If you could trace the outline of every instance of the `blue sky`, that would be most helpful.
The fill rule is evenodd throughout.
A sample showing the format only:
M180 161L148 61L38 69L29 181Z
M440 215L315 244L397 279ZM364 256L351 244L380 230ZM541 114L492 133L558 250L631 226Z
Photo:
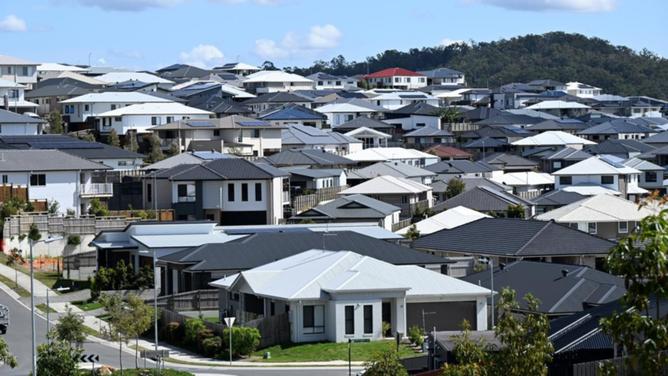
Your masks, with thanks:
M668 45L665 41L665 17L668 13L668 1L660 0L327 0L1 0L0 5L0 53L41 62L60 62L87 64L89 60L94 64L139 69L155 69L177 62L208 66L240 60L255 65L271 59L277 66L308 65L316 59L328 59L342 53L348 60L363 59L389 48L404 50L414 47L432 46L453 41L488 41L520 35L558 30L600 37L637 50L647 48L662 56L668 56Z

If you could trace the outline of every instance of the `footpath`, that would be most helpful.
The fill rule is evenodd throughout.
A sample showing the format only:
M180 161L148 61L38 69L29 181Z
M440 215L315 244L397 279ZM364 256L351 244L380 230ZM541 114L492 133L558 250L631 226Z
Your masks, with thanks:
M49 300L49 306L55 313L50 313L50 320L54 325L60 316L67 313L68 309L84 318L84 325L98 333L104 333L109 327L107 322L97 317L105 312L100 310L84 311L70 303L90 299L90 290L85 290L62 294L56 292L38 280L34 278L34 289L35 305L45 304L48 290ZM230 362L206 357L186 351L180 348L161 343L158 347L159 350L168 350L170 355L164 362L195 368L230 367ZM236 360L232 362L232 367L325 367L340 368L349 366L347 361L297 362L255 362L243 360ZM12 280L16 280L21 288L30 291L30 276L20 271L15 275L14 269L0 263L0 274ZM21 297L8 286L3 286L5 291L15 299L29 306L30 302L30 297ZM112 347L117 347L118 345L103 338L89 335L89 340L98 343L105 344ZM154 342L139 339L139 348L143 350L155 350ZM363 362L352 362L352 366L361 367ZM125 352L134 354L134 349L126 347Z

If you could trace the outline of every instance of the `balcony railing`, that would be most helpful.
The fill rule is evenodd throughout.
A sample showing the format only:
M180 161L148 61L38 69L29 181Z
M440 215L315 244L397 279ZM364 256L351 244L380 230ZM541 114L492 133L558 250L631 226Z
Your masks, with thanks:
M87 184L82 184L80 190L80 195L83 197L109 197L113 196L113 183L91 183Z

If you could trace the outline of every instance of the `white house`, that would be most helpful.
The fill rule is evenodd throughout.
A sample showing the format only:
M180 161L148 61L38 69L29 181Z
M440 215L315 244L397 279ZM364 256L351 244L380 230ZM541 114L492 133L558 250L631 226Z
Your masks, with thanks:
M310 250L212 282L211 285L239 295L241 299L256 302L262 306L266 317L287 311L291 330L291 340L296 343L324 341L345 342L350 339L369 340L379 340L389 334L400 333L406 334L408 328L414 325L441 330L456 330L464 319L469 320L475 330L487 330L487 299L491 290L417 266L409 265L397 266L350 251L334 251ZM240 301L237 316L243 322L247 321L244 301ZM390 333L383 333L383 320L390 324ZM433 312L427 321L423 311Z
M526 137L522 139L512 142L512 146L517 146L526 149L541 147L556 147L560 148L565 147L569 147L576 150L582 150L585 145L595 145L595 142L561 131L546 131L533 136Z
M222 65L224 66L214 68L214 71L221 71L230 73L242 76L247 76L247 75L261 71L261 68L253 65L241 62L235 63L229 63Z
M367 99L370 102L376 105L384 108L388 110L396 110L405 106L417 103L425 103L435 107L439 107L439 99L429 94L421 92L405 91L394 91L392 92L382 92Z
M645 194L649 191L639 187L639 179L641 172L637 169L620 164L608 161L598 156L594 156L561 169L552 173L555 178L555 189L560 189L571 186L599 186L620 193L629 200L634 201L641 195Z
M437 156L416 150L412 149L407 149L396 147L379 147L377 148L368 148L358 152L346 155L347 158L362 164L373 164L377 162L394 161L402 162L412 166L423 167L437 163L441 160Z
M25 90L26 86L9 80L0 79L0 108L7 108L17 113L34 112L38 105L38 104L25 100Z
M61 73L66 72L84 73L88 71L88 69L73 65L68 65L57 63L43 63L37 66L38 79L42 80L46 78L50 78Z
M247 75L243 82L243 86L247 91L258 94L263 93L303 90L312 90L314 86L314 82L307 78L296 74L284 72L279 70L274 70L270 71L261 71Z
M136 104L97 114L97 122L98 130L102 133L108 133L114 128L118 135L124 135L129 131L134 131L138 133L145 133L150 132L149 128L162 124L166 124L181 120L198 119L208 119L216 115L212 112L203 110L197 108L191 107L175 102L163 102L159 103L150 103Z
M172 102L167 99L139 92L113 92L94 93L86 94L61 101L62 107L62 112L65 120L71 123L79 123L86 122L89 117L96 118L99 114L135 104L150 103L167 103Z
M363 142L363 149L371 148L386 147L388 146L388 142L392 137L391 135L374 129L362 126L364 127L357 128L343 134L349 137L353 137Z
M388 68L363 76L363 78L371 85L378 88L393 88L403 90L407 90L418 89L427 86L427 78L424 74L412 71L402 68Z
M547 100L525 107L527 109L545 112L556 116L565 117L575 117L587 114L591 109L591 107L581 103L559 100Z
M87 209L89 200L93 198L107 198L113 196L113 185L109 183L98 183L93 181L93 172L109 170L109 167L57 150L31 150L0 150L0 176L2 184L22 186L27 187L29 200L36 200L57 201L59 205L59 212L64 214L68 210L74 210L76 214L84 213Z
M591 85L578 82L568 82L564 91L568 94L583 98L592 98L601 95L602 89Z
M363 116L371 118L378 118L387 110L381 107L375 105L365 100L359 99L351 99L347 100L336 101L317 108L314 110L327 116L327 121L332 128L353 120L358 117Z
M42 133L45 122L41 119L0 109L0 136L13 135L36 135Z
M37 82L37 69L38 64L22 59L10 56L0 55L0 80L5 80L15 82L19 84L23 84L30 87Z
M357 89L357 79L353 77L337 76L326 73L321 72L317 72L306 77L314 82L316 90L336 90Z
M433 208L432 188L428 186L409 179L386 175L382 175L339 192L340 195L362 194L399 207L402 209L401 214L404 216L411 216L420 209Z
M400 222L400 208L396 206L362 195L349 195L321 203L313 208L301 212L290 218L292 222L308 220L309 222L322 223L356 223L367 222L376 223L381 227L389 231L391 231L394 224Z

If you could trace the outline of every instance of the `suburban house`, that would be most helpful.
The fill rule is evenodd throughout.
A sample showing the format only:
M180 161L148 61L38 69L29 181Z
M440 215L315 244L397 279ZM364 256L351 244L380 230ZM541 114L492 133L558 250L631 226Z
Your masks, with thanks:
M578 132L578 135L593 141L598 142L610 139L625 140L629 139L634 140L640 140L653 135L658 132L648 127L626 119L613 119L608 121L592 126Z
M38 107L38 104L25 100L25 90L26 86L9 80L0 79L0 107L10 110L12 110L17 113L24 113L29 112L34 113L36 108Z
M177 120L147 129L157 134L161 140L163 147L168 149L174 143L178 146L178 150L212 151L211 150L245 156L266 156L280 151L282 147L281 131L286 127L272 124L266 121L238 115L232 115L221 118L209 119L191 119Z
M526 129L530 130L534 132L557 131L562 131L568 133L574 134L589 127L589 125L579 120L575 119L568 119L570 118L562 119L559 118L555 119L547 119L541 122L527 126Z
M46 122L42 119L1 109L0 110L0 136L9 135L35 135L42 134L45 126L46 126Z
M486 296L490 294L490 290L414 265L398 266L350 251L329 251L313 249L215 281L211 285L254 302L259 307L258 312L247 312L246 308L253 305L245 301L237 303L240 307L236 315L243 322L256 317L267 317L287 312L291 330L291 341L295 343L320 341L345 342L351 339L360 340L376 340L384 338L386 334L405 333L410 326L417 325L424 328L456 329L464 319L469 320L475 330L485 330L487 326L487 311ZM391 333L383 333L383 321L390 323ZM425 309L433 313L428 320L424 317Z
M491 218L488 214L481 213L463 206L457 206L417 222L410 226L405 227L397 231L398 234L405 235L413 225L421 236L427 235L445 229L451 229L482 218Z
M436 128L426 127L418 128L403 135L406 144L414 147L421 148L438 144L453 144L455 140L454 135L449 131Z
M499 175L494 175L491 179L503 185L508 186L513 188L513 194L528 199L538 196L544 192L552 190L554 186L554 177L547 173L532 171L524 171L522 172L509 172Z
M571 165L591 157L592 155L585 151L576 149L569 147L565 147L555 150L549 149L539 154L534 154L534 156L540 159L540 169L545 172L550 173Z
M504 153L492 153L480 161L491 166L496 170L500 170L507 173L512 172L521 172L534 171L537 169L538 163L514 154Z
M237 75L243 76L247 76L250 74L261 71L261 68L254 66L250 64L239 62L234 63L227 63L220 67L215 67L213 71L221 71L231 73Z
M638 183L639 187L651 191L657 190L663 192L666 187L664 180L665 174L665 169L657 164L638 158L631 158L620 162L624 165L638 170L641 172Z
M34 85L32 89L25 94L25 98L38 106L35 110L37 114L44 116L53 111L61 111L61 107L60 102L69 99L83 95L99 89L101 85L90 84L67 77L61 78L53 78L43 80Z
M16 83L26 85L29 89L33 84L37 83L37 67L39 64L15 57L4 55L0 55L0 80L12 81Z
M169 103L170 100L149 94L136 92L110 92L90 93L85 94L61 101L62 108L63 120L68 123L86 123L95 124L88 119L90 118L96 118L99 114L136 104L151 103Z
M277 224L283 217L283 205L289 203L289 194L285 178L289 174L266 164L255 164L239 157L228 159L216 159L193 165L182 165L166 170L159 170L145 176L143 180L145 208L173 208L177 220L209 220L224 225L259 224Z
M586 198L536 216L535 220L554 221L558 223L562 223L582 231L608 239L620 239L629 235L643 218L655 214L655 212L646 207L640 207L635 203L613 195L601 194Z
M520 260L499 266L494 265L493 278L494 287L498 292L504 288L513 289L519 297L531 294L540 301L538 312L545 314L550 318L567 316L577 312L581 312L589 307L601 305L621 298L627 292L622 278L585 266ZM491 281L490 270L484 270L480 272L465 276L462 280L489 288ZM519 313L527 310L527 302L522 299L519 303Z
M148 103L136 104L97 114L97 128L100 133L109 133L113 128L118 135L125 135L129 132L142 133L150 133L150 128L158 125L171 123L175 121L194 119L208 119L216 115L212 112L203 110L174 102L161 102L159 103Z
M497 187L483 186L474 186L468 190L468 185L465 191L453 197L448 198L440 204L447 208L452 208L460 206L497 217L507 217L511 206L522 207L525 219L531 217L534 213L533 203L527 199L522 198Z
M474 157L472 154L466 151L452 146L442 144L438 144L430 147L422 151L438 156L442 160L470 160Z
M429 115L435 115L438 111L439 99L426 93L411 91L379 91L381 92L372 91L367 94L374 95L366 100L376 105L384 108L390 111L395 111L401 109L405 109L405 112L398 114L411 114L409 110L413 109L412 113L415 113L419 109L424 108L424 114ZM423 107L414 107L419 104L428 105Z
M347 168L357 163L345 157L332 153L326 151L322 149L292 149L283 151L265 158L264 161L276 167L292 167L315 168L325 168L329 169L334 168L342 169Z
M424 168L438 162L439 158L431 154L412 149L406 149L398 147L381 147L379 148L369 148L353 153L346 155L347 158L365 166L379 162L392 161L402 162L414 166Z
M394 224L399 223L401 208L367 196L361 195L349 195L322 203L310 209L294 215L289 219L293 222L306 221L312 221L316 223L336 223L375 222L381 227L391 231Z
M283 129L281 134L282 150L299 149L321 149L327 151L339 153L344 155L361 151L363 146L362 141L352 137L336 132L327 131L309 126L299 125L290 125Z
M338 90L357 89L357 79L353 77L339 76L333 75L326 73L321 72L317 72L306 77L314 82L316 90Z
M386 175L413 180L419 183L427 185L431 184L432 180L436 174L425 169L397 161L388 161L386 162L379 162L360 169L353 169L348 171L348 180L352 185L381 176Z
M512 145L519 147L524 150L540 147L551 147L558 148L569 147L578 150L582 150L585 145L594 145L595 142L561 131L546 131L533 136L531 136L512 142Z
M546 100L526 107L527 109L545 112L553 115L562 117L564 116L571 117L575 117L587 114L591 109L591 107L578 102L572 102L560 100Z
M356 117L349 121L339 125L333 128L333 130L342 133L347 133L361 128L365 128L372 129L379 132L386 134L391 135L393 139L398 139L399 134L397 128L394 126L382 121L364 116Z
M122 71L112 71L94 77L96 80L104 82L108 85L112 85L132 81L140 82L146 84L155 84L159 87L165 89L171 88L174 84L174 82L146 72Z
M271 70L269 71L260 71L247 75L243 81L244 88L249 92L257 94L279 92L284 92L300 90L311 90L314 86L314 81L299 75L278 70Z
M210 160L226 158L236 158L233 156L215 151L185 151L187 152L180 153L143 167L142 170L147 171L152 171L168 169L181 165L187 165L200 164L206 161Z
M274 125L281 125L285 126L290 125L296 125L309 126L321 129L326 127L326 116L313 110L297 104L289 104L266 111L258 116L259 119L267 121Z
M342 169L326 169L316 168L294 167L282 167L280 169L289 173L290 193L292 197L307 194L323 189L339 188L347 186L347 173Z
M426 166L425 169L433 172L439 175L452 176L461 178L468 177L490 177L496 173L494 172L501 172L490 165L476 161L472 161L465 159L460 159L458 160L445 160Z
M283 106L292 104L302 106L307 108L311 108L312 99L307 97L290 92L271 92L258 95L257 97L249 99L242 103L252 109L254 113L259 113Z
M452 69L443 67L425 71L418 72L426 76L428 85L465 85L465 73Z
M427 86L427 77L423 74L401 68L388 68L363 76L363 78L372 86L378 88L388 88L406 90L418 89Z
M616 243L551 221L543 221L505 218L483 218L451 229L443 230L421 237L413 242L413 247L447 257L458 257L460 261L454 265L448 265L448 274L459 276L470 274L478 258L492 258L494 265L506 264L520 259L553 262L574 265L585 265L599 270L608 252Z
M349 137L352 137L361 141L363 149L383 147L387 147L389 142L392 138L392 135L382 132L372 128L363 127L359 127L343 134ZM367 118L361 117L357 119L369 119Z
M327 121L331 128L335 128L356 118L361 117L380 118L387 110L381 107L375 105L365 100L359 99L345 99L326 104L315 109L318 112L323 114L327 117Z
M407 131L423 128L441 129L441 120L438 108L426 103L417 102L394 110L386 114L384 121L398 128Z
M408 179L385 175L377 177L341 191L339 195L345 196L359 194L371 197L392 205L400 207L402 216L411 216L417 212L429 208L433 207L432 191L432 187Z
M562 207L583 199L588 197L576 192L571 192L563 190L552 190L530 200L535 206L535 214L541 214Z
M554 172L552 174L555 178L555 189L560 189L571 186L597 186L619 193L626 198L633 201L649 191L642 188L638 185L641 172L635 168L629 167L619 163L613 162L597 156L594 156Z
M86 213L90 200L94 198L100 198L104 199L113 196L113 187L111 183L97 181L97 173L94 180L94 173L103 172L111 168L58 150L0 150L0 175L2 179L2 184L26 187L28 200L33 201L37 200L50 202L57 201L59 205L59 213L65 214L67 210L73 210L77 215Z
M582 98L591 98L601 95L602 89L594 86L578 82L568 82L565 86L565 92L570 95L576 96Z

